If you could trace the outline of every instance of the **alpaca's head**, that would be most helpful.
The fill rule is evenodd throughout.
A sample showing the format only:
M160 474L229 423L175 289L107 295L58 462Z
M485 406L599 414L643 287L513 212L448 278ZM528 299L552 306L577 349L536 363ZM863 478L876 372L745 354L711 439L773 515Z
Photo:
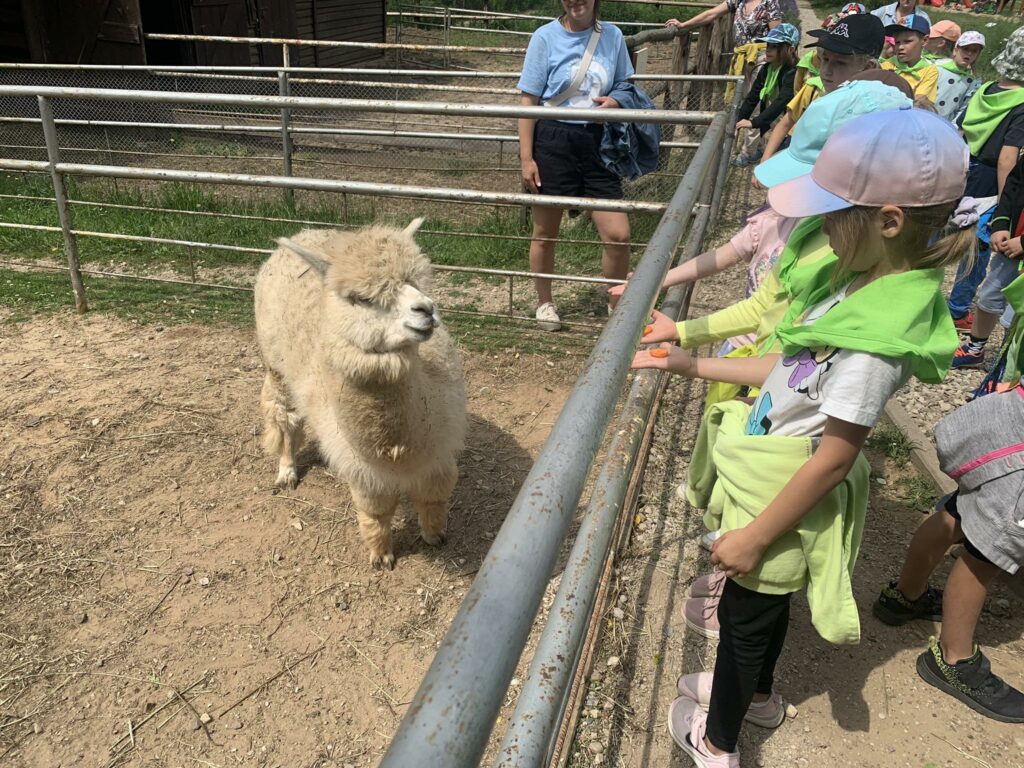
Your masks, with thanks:
M299 255L323 277L325 290L330 292L332 311L326 316L337 323L337 332L351 344L366 352L375 353L394 352L427 341L440 322L434 302L430 297L430 264L412 239L423 219L416 219L403 230L380 226L371 226L355 232L331 232L315 248L282 238L278 243Z

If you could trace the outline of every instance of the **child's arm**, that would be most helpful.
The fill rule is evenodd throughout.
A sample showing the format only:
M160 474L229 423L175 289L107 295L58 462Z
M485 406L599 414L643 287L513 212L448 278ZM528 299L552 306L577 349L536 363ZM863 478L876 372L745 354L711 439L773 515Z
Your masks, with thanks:
M692 356L686 351L676 346L664 345L659 347L637 351L631 365L633 369L653 368L688 377L754 387L761 387L780 356L777 354L770 354L763 357L741 358L700 358Z
M762 157L762 163L778 152L780 147L795 123L790 112L787 110L786 114L781 117L768 138Z
M713 546L711 561L732 578L743 577L757 566L769 545L800 522L821 500L844 480L855 462L871 428L829 417L820 443L813 455L794 475L762 513L746 526L723 535Z
M998 194L1001 195L1008 176L1016 165L1022 148L1009 145L1006 145L1001 148L997 163L997 176Z
M679 266L672 269L666 274L662 287L666 288L687 282L693 282L716 274L734 265L740 261L741 255L732 244L728 242L711 251L703 253ZM609 296L616 297L621 296L628 282L608 288Z

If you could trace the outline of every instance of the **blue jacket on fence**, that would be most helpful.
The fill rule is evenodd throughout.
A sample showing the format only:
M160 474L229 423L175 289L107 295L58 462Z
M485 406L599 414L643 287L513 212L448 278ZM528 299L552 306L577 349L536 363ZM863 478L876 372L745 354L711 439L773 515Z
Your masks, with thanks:
M658 165L661 130L659 125L648 123L617 123L609 122L604 125L603 137L600 148L601 160L608 169L622 178L633 180L656 169ZM623 82L617 86L607 95L617 101L623 109L656 109L654 105L645 93L630 83Z

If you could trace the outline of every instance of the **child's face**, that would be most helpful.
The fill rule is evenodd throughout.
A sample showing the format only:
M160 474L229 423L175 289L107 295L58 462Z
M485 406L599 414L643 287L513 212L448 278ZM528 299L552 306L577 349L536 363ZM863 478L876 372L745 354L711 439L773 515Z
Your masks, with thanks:
M857 54L841 54L822 49L820 53L820 63L819 67L820 75L826 93L830 93L851 77L866 69L865 62L865 57Z
M960 67L964 69L972 69L974 65L977 61L984 47L975 43L970 45L955 47L952 57L954 62Z
M924 36L919 33L911 30L897 32L894 36L896 57L902 64L912 65L917 64L921 58L924 46Z
M766 63L773 63L779 60L780 46L776 44L768 44L766 48L765 55Z

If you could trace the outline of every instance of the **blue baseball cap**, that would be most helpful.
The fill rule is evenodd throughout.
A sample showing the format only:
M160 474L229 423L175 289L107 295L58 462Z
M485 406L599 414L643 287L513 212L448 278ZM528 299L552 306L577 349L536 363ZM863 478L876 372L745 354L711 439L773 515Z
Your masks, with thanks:
M905 17L902 23L898 23L890 24L885 27L885 35L892 36L902 31L911 30L919 33L927 37L931 30L931 26L928 20L920 14L916 13L908 17Z
M755 42L763 42L769 44L797 46L800 39L800 32L794 25L787 23L782 23L773 28L765 37L756 38Z
M842 125L854 118L871 113L897 109L910 109L913 101L896 88L876 80L856 80L845 83L831 93L824 95L811 103L796 124L789 147L754 168L754 175L763 185L769 188L810 172L827 139Z

